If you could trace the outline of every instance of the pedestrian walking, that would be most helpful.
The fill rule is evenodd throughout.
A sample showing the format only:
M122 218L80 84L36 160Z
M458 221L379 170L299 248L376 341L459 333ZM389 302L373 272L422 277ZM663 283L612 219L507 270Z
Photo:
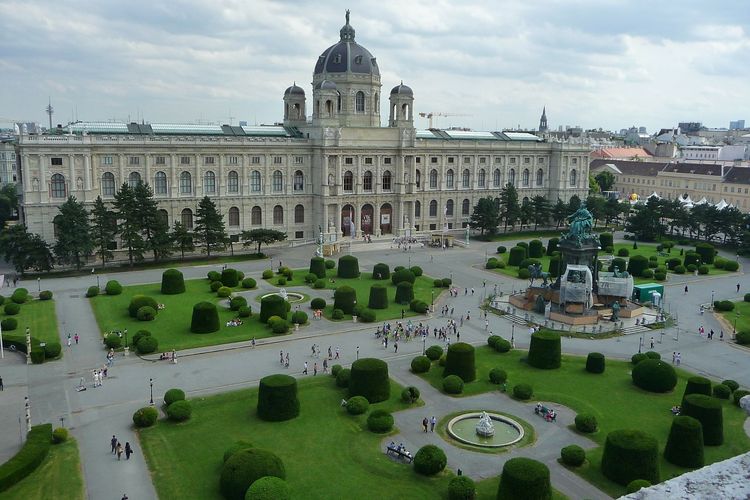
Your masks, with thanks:
M323 363L323 373L326 374L328 373L328 360L324 358Z
M0 377L0 391L4 391L4 389L3 380L1 376Z
M328 348L328 359L331 360L332 358L332 350L330 345Z
M314 365L314 376L318 375L317 374L318 368L317 362L315 362Z
M434 432L435 426L437 422L436 417L434 416L432 416L430 422L430 428L431 432Z
M402 307L401 314L401 319L404 319L405 315L405 311Z
M78 345L79 343L79 337L78 333L75 333L74 338L75 344Z
M256 344L256 340L254 336L251 340L251 348L255 348Z
M284 366L285 368L289 368L290 362L289 352L287 352L285 357L285 361Z
M280 364L284 365L284 357L283 350L280 350Z
M720 341L724 341L723 340L724 335L723 330L720 330ZM0 389L1 391L2 382L1 377L0 380Z
M111 452L113 455L116 451L116 447L118 442L115 435L113 435L111 441Z
M307 375L308 373L308 362L306 361L305 360L304 365L303 374Z
M424 417L422 422L423 430L426 434L428 432L428 428L429 422L427 417Z
M470 313L471 312L467 311L466 320L469 321L470 321Z
M340 357L340 350L338 346L335 349L335 359L339 359Z
M672 359L672 364L675 364L676 362L676 352L673 352Z
M681 362L681 354L679 351L676 355L676 365L679 366Z
M687 294L688 292L688 285L685 285L684 290L684 294Z
M740 283L738 282L736 286L736 292L739 293L740 289Z
M654 347L654 339L653 335L650 339L650 349L653 349Z
M121 456L123 452L123 448L121 444L118 442L116 446L116 452L118 461L121 460Z
M475 292L475 290L473 286L471 289L471 295L473 296Z
M133 451L129 443L130 442L126 442L125 448L126 460L129 460L130 456L133 452Z
M485 320L485 331L487 331L489 326L489 321L487 320Z

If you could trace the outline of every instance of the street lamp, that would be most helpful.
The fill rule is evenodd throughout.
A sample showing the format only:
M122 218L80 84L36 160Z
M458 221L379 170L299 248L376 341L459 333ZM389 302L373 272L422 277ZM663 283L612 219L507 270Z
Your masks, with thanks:
M41 292L41 278L39 277L37 278L38 286L38 292Z
M423 355L425 355L426 351L426 336L423 332L422 336L423 344Z
M511 344L511 348L513 349L515 348L514 341L514 331L515 323L512 323Z
M639 344L638 353L641 354L644 341L643 336L642 335L639 339Z
M97 283L97 288L100 288L100 279L98 274L96 275Z
M434 311L434 290L431 290L431 307L433 313Z
M30 401L28 396L24 397L25 403L25 416L27 428L27 432L31 432L31 422L30 405Z
M715 291L713 289L711 292L711 298L710 307L713 312L714 306L714 295Z
M150 399L149 403L152 407L154 405L153 396L153 379L151 378L149 379L150 389Z
M127 337L128 333L127 329L124 329L125 346L127 349L128 345L128 342Z

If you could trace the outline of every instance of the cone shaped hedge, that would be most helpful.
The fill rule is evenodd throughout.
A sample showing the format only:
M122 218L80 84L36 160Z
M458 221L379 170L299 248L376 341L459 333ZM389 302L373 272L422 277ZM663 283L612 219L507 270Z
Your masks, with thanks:
M383 285L376 284L371 286L369 296L368 307L372 309L386 309L388 306L387 288Z
M552 498L552 491L549 468L542 463L532 459L520 457L507 460L503 468L497 495L497 500L525 500L529 499L540 500L547 500Z
M682 467L697 468L704 466L704 450L702 426L698 420L689 416L681 415L674 418L664 452L665 459L671 463Z
M319 278L326 278L326 273L325 260L321 257L313 257L310 261L309 273L314 274Z
M350 397L357 396L364 396L371 404L387 400L390 396L390 382L388 372L388 365L382 360L374 358L363 358L354 362L351 367L350 376L348 386Z
M337 275L340 278L355 278L359 277L360 273L359 269L358 260L355 256L347 255L339 258L338 268Z
M355 289L346 285L344 285L337 288L334 293L334 309L340 309L347 314L352 314L357 298Z
M194 305L193 309L191 325L191 332L196 333L210 333L218 331L220 327L218 312L215 304L208 302L201 302Z
M705 445L716 446L723 444L723 421L722 404L718 399L702 394L689 394L684 398L681 408L681 415L692 417L699 421L702 425L703 441Z
M168 269L162 274L161 293L167 295L180 294L185 292L185 287L183 274L178 269Z
M259 418L269 421L285 421L299 416L300 404L297 395L297 382L295 378L284 374L276 374L264 377L260 382L258 395L257 412Z
M453 375L457 375L465 382L470 382L476 379L475 358L475 350L473 346L467 343L461 342L450 345L447 352L443 376Z
M528 356L528 364L534 367L544 369L553 369L561 367L561 342L559 333L543 329L532 334Z
M607 436L601 463L602 472L606 477L619 484L626 486L632 481L638 479L648 480L652 484L659 483L658 443L655 438L639 430L617 430L610 432Z
M273 316L278 316L281 318L286 320L288 311L286 301L281 296L273 294L275 295L269 295L261 299L260 320L263 323L267 323L269 318Z

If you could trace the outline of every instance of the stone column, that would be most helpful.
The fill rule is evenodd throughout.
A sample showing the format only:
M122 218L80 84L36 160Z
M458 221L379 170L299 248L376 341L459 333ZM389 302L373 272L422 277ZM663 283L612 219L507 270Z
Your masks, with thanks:
M67 182L68 186L67 194L68 196L77 191L77 185L75 171L75 154L69 154L69 177Z
M90 154L86 154L84 157L84 186L86 191L90 191L92 188L92 173L91 169L92 165L92 158Z

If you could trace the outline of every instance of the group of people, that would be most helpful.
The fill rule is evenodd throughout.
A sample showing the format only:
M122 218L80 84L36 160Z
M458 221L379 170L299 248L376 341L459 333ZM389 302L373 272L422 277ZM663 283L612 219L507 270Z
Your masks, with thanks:
M392 450L407 456L411 458L411 453L407 450L403 444L404 443L399 443L398 447L393 440L392 440L388 446L388 450Z
M99 369L93 369L92 371L93 387L98 387L103 385L103 379L107 378L108 370L107 366L103 366L103 368ZM81 379L81 384L83 387L83 379Z
M679 366L681 362L681 353L679 352L673 352L672 360L672 364Z
M70 348L74 339L76 345L80 344L79 343L80 338L78 334L78 333L73 334L73 337L69 332L67 335L67 346Z
M313 311L313 319L318 320L320 320L322 317L322 311L321 309L317 309Z
M705 328L701 325L698 329L699 334L701 337L705 337L709 340L713 339L715 333L713 329L710 329L710 330L707 335L706 335ZM723 341L724 334L722 329L720 332L719 338Z
M126 460L128 460L133 452L132 448L128 442L126 442L124 448L116 437L117 436L113 435L111 441L111 453L117 455L117 459L120 460L123 453L124 452L126 456Z
M437 421L435 416L432 416L432 417L428 419L428 417L424 417L422 421L423 432L428 433L426 432L434 432L434 431ZM429 431L428 430L429 427Z
M542 416L547 422L551 422L556 421L557 414L553 408L547 408L541 404L543 403L538 402L535 407L535 414Z
M236 317L226 322L226 326L229 327L234 327L239 326L243 324L243 321L238 317Z

